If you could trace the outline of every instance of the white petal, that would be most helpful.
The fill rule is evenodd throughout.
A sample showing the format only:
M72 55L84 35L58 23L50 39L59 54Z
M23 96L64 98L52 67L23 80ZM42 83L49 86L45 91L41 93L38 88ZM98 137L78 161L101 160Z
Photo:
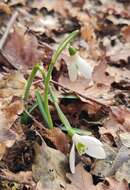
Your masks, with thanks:
M106 154L104 150L103 145L97 138L90 136L79 136L78 134L78 138L77 136L74 138L77 138L77 141L76 143L79 142L86 145L87 149L86 147L86 152L89 156L99 159L104 159L106 156Z
M75 147L74 143L73 143L70 153L69 157L69 161L70 169L73 174L75 173Z
M80 141L81 136L75 133L72 138L72 140L74 143L75 144L79 143Z
M82 58L77 54L73 56L77 57L77 59L75 58L76 59L76 63L78 67L78 69L82 76L83 75L85 78L90 79L91 79L93 70L93 67L89 64L86 62L87 61Z
M78 76L78 69L73 59L72 58L72 62L71 63L67 65L69 77L72 82L76 81Z
M86 149L86 153L90 156L98 159L105 159L106 158L106 154L103 147L101 146L90 146Z
M84 144L87 144L88 147L90 143L91 146L92 144L95 145L103 146L104 145L100 142L102 141L100 141L96 138L91 136L83 135L85 136L80 136L80 142Z

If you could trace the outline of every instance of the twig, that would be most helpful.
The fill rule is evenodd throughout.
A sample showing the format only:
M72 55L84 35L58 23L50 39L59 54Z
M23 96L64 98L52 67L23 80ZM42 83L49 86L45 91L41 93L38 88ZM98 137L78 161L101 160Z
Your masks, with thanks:
M12 16L9 22L5 32L0 41L0 49L1 51L5 43L11 28L12 28L13 25L18 15L18 12L15 12Z
M32 116L34 115L30 114L26 109L25 112L34 122L38 127L39 129L43 129L43 125ZM45 129L45 128L44 127L44 129Z
M66 86L63 85L53 80L50 81L50 82L68 91L72 91L70 92L74 93L79 96L91 102L93 102L102 106L104 106L108 107L108 106L96 100L90 98L76 91L66 87ZM40 79L32 84L34 84L34 85L39 83L44 81L42 80L44 79Z

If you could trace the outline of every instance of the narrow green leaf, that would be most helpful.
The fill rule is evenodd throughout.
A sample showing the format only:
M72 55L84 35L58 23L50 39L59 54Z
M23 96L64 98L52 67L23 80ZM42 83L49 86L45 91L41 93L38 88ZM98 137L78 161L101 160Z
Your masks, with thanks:
M64 114L59 106L57 98L50 87L49 86L49 91L52 99L57 111L59 117L63 124L67 130L68 134L71 136L73 136L74 132L75 133L69 122L67 118Z
M33 68L31 73L29 77L25 86L25 92L24 90L23 100L27 100L28 96L29 96L29 92L33 81L35 77L37 72L39 69L39 64L36 64Z
M36 101L38 105L42 116L45 122L47 123L48 127L48 128L52 128L50 123L49 123L47 115L44 108L44 103L41 95L39 91L37 90L35 93Z

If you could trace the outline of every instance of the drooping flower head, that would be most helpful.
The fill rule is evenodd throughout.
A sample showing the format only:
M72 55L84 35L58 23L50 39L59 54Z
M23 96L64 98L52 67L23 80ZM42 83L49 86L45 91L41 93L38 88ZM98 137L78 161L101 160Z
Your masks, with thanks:
M69 77L72 82L75 81L76 81L76 80L78 76L78 75L82 76L87 79L91 79L92 75L93 69L92 65L90 65L90 62L92 62L92 60L88 60L88 61L83 59L78 53L75 48L71 47L69 49L70 56L70 60L68 65L67 63Z
M72 138L73 143L72 146L70 153L69 161L70 165L70 169L72 173L75 173L75 147L80 155L87 153L85 154L87 154L92 157L99 159L105 159L106 155L105 151L104 150L103 145L97 138L90 136L83 136L76 134L74 134Z

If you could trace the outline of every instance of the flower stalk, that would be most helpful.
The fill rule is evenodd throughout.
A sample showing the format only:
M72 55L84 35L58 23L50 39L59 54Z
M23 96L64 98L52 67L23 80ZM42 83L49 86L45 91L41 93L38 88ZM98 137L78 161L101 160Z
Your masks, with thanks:
M51 80L51 76L53 69L53 68L58 58L61 54L62 52L71 41L78 35L79 31L77 30L73 32L59 45L59 46L55 53L53 54L50 65L49 64L49 68L45 79L45 87L44 102L45 110L48 118L49 116L50 118L50 114L48 100L49 86L50 78Z
M29 77L25 86L24 95L23 96L23 100L25 100L25 102L28 98L30 89L33 81L35 77L37 72L39 69L39 64L36 64L33 68L31 73Z
M72 142L73 142L70 153L69 159L70 169L72 173L75 173L75 147L81 157L82 154L86 154L97 159L104 159L106 158L106 154L104 148L103 149L103 144L96 138L91 136L83 135L79 135L75 133L72 138Z

